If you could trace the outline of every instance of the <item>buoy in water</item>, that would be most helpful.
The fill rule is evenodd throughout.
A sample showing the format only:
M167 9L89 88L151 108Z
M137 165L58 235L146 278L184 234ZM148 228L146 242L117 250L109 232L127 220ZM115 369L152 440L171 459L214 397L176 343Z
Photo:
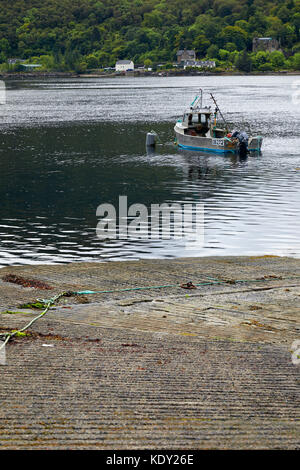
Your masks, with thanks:
M156 144L156 140L157 134L153 132L148 132L146 136L146 146L149 147L155 147Z

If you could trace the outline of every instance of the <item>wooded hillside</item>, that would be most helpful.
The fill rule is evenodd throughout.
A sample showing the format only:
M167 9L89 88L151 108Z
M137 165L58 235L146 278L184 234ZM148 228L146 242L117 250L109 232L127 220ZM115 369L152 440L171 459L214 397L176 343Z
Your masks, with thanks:
M195 49L198 58L215 58L219 65L230 64L242 68L253 67L261 70L279 67L300 68L300 0L190 0L186 2L178 0L15 0L0 0L0 63L5 63L8 57L16 57L42 63L45 69L80 70L91 68L114 66L116 59L131 59L136 63L149 65L161 62L172 62L176 60L177 49ZM257 37L272 37L279 40L284 54L279 52L271 54L249 54L252 49L252 38Z

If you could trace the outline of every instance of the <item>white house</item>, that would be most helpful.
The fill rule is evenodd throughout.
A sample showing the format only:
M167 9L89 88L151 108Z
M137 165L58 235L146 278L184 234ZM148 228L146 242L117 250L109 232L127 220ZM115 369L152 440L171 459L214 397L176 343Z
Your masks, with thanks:
M184 61L184 70L186 67L190 67L207 68L212 68L216 67L216 65L215 61L209 60L203 60L199 61L187 60L188 61Z
M134 70L134 65L133 61L129 60L120 60L116 62L115 69L117 71L123 71Z

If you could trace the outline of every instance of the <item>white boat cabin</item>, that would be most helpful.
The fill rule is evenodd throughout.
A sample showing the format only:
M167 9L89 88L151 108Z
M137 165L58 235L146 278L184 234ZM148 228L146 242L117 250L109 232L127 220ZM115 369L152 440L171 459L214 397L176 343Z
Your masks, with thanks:
M182 121L182 125L185 129L184 130L184 134L193 136L197 136L219 138L223 138L227 133L227 129L217 128L216 117L212 112L210 108L206 107L201 109L192 109L188 110L184 113Z

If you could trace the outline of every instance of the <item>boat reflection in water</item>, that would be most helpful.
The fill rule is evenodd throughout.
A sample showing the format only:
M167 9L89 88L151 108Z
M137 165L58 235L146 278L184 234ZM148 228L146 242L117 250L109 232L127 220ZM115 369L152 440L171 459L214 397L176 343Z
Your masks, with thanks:
M194 151L178 148L177 152L180 156L184 158L184 160L189 166L194 167L199 167L203 168L208 161L212 162L213 161L219 161L217 156L208 152L200 151ZM230 162L232 166L237 166L244 162L248 161L249 153L242 154L234 153L223 155L223 158L225 155L226 160ZM210 163L210 167L217 168L219 166L213 166ZM257 152L256 155L260 155Z

